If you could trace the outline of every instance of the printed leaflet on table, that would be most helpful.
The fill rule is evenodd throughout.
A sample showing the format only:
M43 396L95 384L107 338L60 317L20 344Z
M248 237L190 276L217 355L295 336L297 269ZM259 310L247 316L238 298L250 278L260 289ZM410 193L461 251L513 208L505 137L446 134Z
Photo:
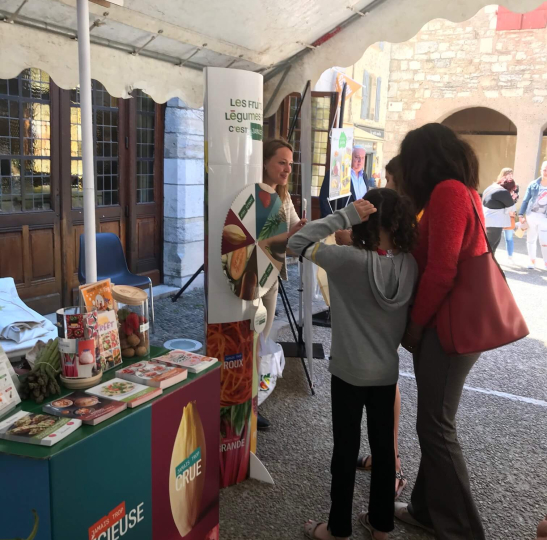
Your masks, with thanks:
M48 446L52 446L73 432L80 427L82 423L80 419L59 418L46 414L37 414L20 411L0 422L0 438L13 441Z
M115 378L85 391L88 393L102 398L104 397L119 401L125 402L129 408L133 408L162 394L162 388L155 388L128 381L119 378Z
M123 369L116 371L116 376L122 379L153 387L162 388L166 388L178 383L186 379L188 373L187 369L168 366L153 362L144 361L135 363Z
M92 425L96 425L126 409L127 405L126 403L110 399L87 394L82 391L76 391L62 398L54 400L42 408L43 412L52 415L67 418L75 418L79 419L85 424Z
M160 363L185 368L192 373L198 373L218 362L216 358L209 357L181 350L173 350L166 354L152 359L152 363Z

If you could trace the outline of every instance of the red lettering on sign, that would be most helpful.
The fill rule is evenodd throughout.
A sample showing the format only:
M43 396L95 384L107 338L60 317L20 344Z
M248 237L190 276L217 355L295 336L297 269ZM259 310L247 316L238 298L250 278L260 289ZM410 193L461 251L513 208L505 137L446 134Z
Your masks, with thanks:
M122 519L126 514L125 502L123 502L119 505L108 514L108 516L104 516L94 524L88 529L88 536L89 540L97 540L102 532L111 527L116 523Z

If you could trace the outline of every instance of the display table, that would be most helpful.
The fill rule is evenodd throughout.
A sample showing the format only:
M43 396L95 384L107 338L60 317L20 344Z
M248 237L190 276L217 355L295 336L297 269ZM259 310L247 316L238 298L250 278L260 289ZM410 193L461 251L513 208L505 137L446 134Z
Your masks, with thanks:
M184 409L190 402L194 402L203 428L203 441L200 445L201 468L193 480L204 488L185 491L185 506L197 505L193 527L183 538L190 540L201 540L218 537L220 398L220 364L195 375L189 373L187 380L164 390L161 396L134 409L128 409L96 426L83 425L74 433L52 447L46 447L0 440L0 539L27 538L35 523L33 509L40 518L35 540L161 540L181 539L181 535L173 517L170 492L170 468L174 446ZM26 400L21 406L24 411L41 412L42 406ZM166 349L151 347L151 357L161 355ZM102 382L114 378L116 369L104 374ZM140 359L131 359L122 365L127 366ZM72 392L63 388L63 395ZM199 500L190 501L189 496Z

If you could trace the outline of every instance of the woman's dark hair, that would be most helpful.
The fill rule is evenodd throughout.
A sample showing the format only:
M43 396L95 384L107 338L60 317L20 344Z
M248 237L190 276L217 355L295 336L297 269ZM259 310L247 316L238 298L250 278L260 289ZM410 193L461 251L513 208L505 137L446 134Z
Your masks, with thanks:
M505 179L507 180L502 180L499 185L505 189L510 192L514 191L516 187L516 184L514 180L509 180Z
M397 155L389 161L385 167L386 172L391 175L396 186L399 187L401 183L402 171L401 160L401 156Z
M418 234L416 212L409 198L399 195L396 191L386 188L369 190L363 198L375 206L377 212L370 215L368 220L352 227L352 240L355 247L373 251L377 250L380 242L380 228L391 233L392 241L396 248L405 253L412 251L416 243Z
M438 123L429 123L408 133L402 142L400 152L402 168L402 180L401 187L405 194L411 199L418 211L422 210L429 200L434 189L440 182L450 179L460 181L469 188L477 189L479 184L479 164L475 153L469 144L456 135L451 129Z

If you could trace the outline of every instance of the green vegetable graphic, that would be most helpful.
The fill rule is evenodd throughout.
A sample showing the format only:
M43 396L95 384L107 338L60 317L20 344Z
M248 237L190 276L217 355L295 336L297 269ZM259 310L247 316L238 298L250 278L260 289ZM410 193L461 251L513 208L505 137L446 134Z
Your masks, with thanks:
M32 512L34 516L34 525L32 530L30 534L26 539L19 538L11 539L14 540L34 540L37 534L38 530L39 522L39 518L38 514L36 510L32 509Z

